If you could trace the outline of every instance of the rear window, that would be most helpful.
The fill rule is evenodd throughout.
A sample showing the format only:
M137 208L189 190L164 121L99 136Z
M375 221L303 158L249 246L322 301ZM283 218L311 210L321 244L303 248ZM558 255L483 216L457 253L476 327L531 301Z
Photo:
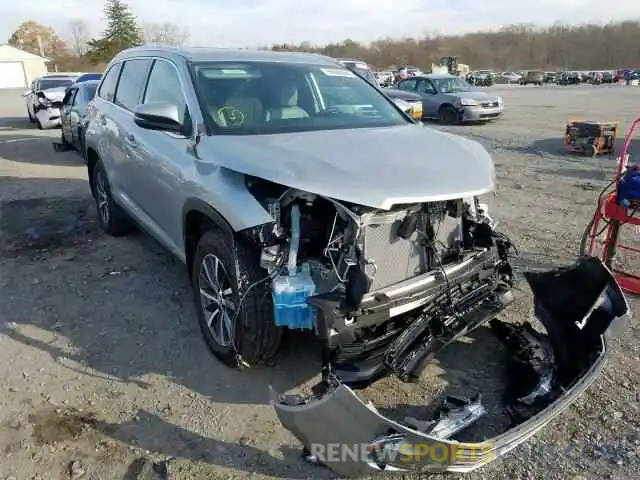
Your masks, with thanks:
M99 80L103 77L101 73L89 73L81 76L76 80L76 83L80 83L93 80Z
M73 80L69 78L51 78L49 79L41 79L39 82L39 89L44 90L53 88L64 87L69 86L73 84Z

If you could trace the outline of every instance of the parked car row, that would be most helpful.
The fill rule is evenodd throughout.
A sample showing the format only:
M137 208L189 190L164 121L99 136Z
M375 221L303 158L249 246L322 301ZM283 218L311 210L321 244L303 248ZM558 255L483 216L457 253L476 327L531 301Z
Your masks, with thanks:
M616 83L620 81L630 81L640 79L640 70L628 69L621 69L619 70L583 71L547 71L535 70L497 73L490 70L479 70L471 72L466 76L467 81L472 84L478 86L490 86L497 83L507 83L511 84L516 83L522 85L535 85L540 86L544 84L572 85L579 84L595 84L593 85Z
M73 87L88 82L94 82L100 80L102 73L57 72L44 75L33 80L29 90L24 93L28 118L31 123L35 123L39 129L47 129L61 126L63 115L62 116L63 105L68 92Z
M475 88L471 84L457 76L446 74L418 74L414 73L396 82L393 87L386 87L381 90L407 113L417 120L430 119L439 119L442 123L451 124L476 121L488 121L496 119L502 115L504 108L501 97ZM364 61L353 59L336 59L339 63L357 74L376 87L380 89L379 79Z

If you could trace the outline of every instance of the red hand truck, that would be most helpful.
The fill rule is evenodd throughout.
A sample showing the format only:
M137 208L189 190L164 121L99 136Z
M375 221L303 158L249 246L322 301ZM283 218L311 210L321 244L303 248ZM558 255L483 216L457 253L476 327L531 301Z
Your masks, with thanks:
M640 253L640 249L632 246L619 243L620 230L622 226L629 225L639 228L640 224L640 203L633 203L628 207L617 204L618 188L621 180L629 165L629 151L634 132L640 125L640 116L633 121L625 138L623 146L618 162L615 177L599 195L596 212L586 229L581 241L580 250L581 255L597 256L598 247L600 247L600 259L613 273L620 287L626 292L634 294L640 294L640 276L618 269L615 264L617 250ZM604 240L599 240L604 233ZM639 214L636 217L636 210Z

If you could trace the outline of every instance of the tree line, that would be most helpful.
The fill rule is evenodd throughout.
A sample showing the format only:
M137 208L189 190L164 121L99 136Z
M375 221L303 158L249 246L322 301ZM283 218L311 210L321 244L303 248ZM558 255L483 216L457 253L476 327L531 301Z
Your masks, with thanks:
M263 48L284 51L303 51L320 53L334 57L359 58L378 68L385 68L394 65L411 65L425 69L445 56L456 56L459 63L469 64L473 69L494 69L500 71L536 69L555 70L591 70L630 67L640 67L640 21L624 21L599 25L595 24L572 25L556 24L545 28L529 24L509 25L497 31L482 31L458 35L427 34L421 38L383 39L368 44L360 43L350 39L322 46L307 43L275 45ZM21 49L50 58L57 69L63 71L97 70L104 67L116 53L124 49L147 43L181 46L187 43L189 38L187 30L171 23L145 23L141 25L124 0L105 0L106 27L101 36L92 37L84 21L75 19L69 22L65 40L52 28L33 21L23 22L10 38L8 43Z
M386 68L392 65L410 65L426 69L446 56L456 56L459 63L469 64L472 69L492 69L504 71L535 69L554 70L593 70L629 67L640 67L640 21L625 21L599 25L594 24L574 25L555 24L549 27L539 27L527 24L505 26L497 31L483 31L457 35L428 34L421 38L392 39L388 38L365 45L349 39L324 46L313 46L308 43L275 45L273 50L286 50L316 52L335 57L359 58L378 68Z
M103 69L116 54L124 49L145 44L162 44L176 46L183 46L189 38L188 30L169 22L157 23L149 22L141 25L124 0L106 0L104 10L107 25L101 35L93 38L85 21L78 19L71 19L63 36L50 27L31 20L23 22L9 38L8 43L15 47L51 59L50 67L62 71L82 71L91 70L95 71Z

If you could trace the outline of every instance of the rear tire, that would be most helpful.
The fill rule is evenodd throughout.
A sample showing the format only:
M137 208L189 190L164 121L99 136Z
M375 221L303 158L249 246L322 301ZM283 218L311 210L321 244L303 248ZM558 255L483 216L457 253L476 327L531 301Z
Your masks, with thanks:
M440 108L439 115L441 123L447 125L451 125L458 124L460 120L458 112L451 106L444 106Z
M29 109L30 108L27 108L28 118L29 122L31 123L35 123L35 120Z
M238 368L243 361L249 364L262 363L271 359L278 351L283 330L275 325L273 315L273 306L270 288L272 282L265 280L249 288L254 283L266 279L268 273L260 267L257 253L252 246L239 242L232 245L228 236L216 229L204 234L198 242L195 253L191 271L194 299L199 324L207 345L216 357L230 367ZM226 315L226 328L220 328L219 317ZM217 276L211 281L207 279L207 272L210 277ZM244 303L239 304L244 295Z
M92 190L96 204L99 221L104 232L109 235L116 237L123 236L131 232L135 227L132 221L124 210L114 201L104 166L99 159L93 169Z

